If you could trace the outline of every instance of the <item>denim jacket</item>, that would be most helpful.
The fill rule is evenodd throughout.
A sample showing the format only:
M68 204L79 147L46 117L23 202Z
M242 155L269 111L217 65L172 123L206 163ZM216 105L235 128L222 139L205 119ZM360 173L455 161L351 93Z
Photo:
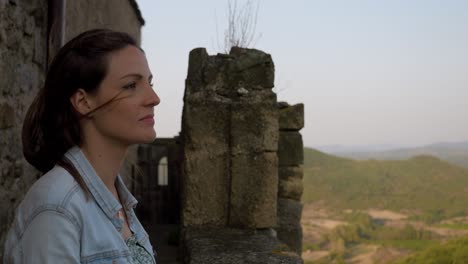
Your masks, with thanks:
M18 263L131 263L131 258L129 250L122 236L123 221L116 214L122 208L121 204L117 201L98 176L82 152L79 147L73 147L65 155L81 175L91 194L87 196L71 175L62 167L56 166L40 178L30 189L17 209L16 214L5 243L4 264ZM135 215L134 211L137 201L127 189L119 175L116 186L129 222L129 226L138 241L153 257L153 262L156 263L153 255L153 251L148 235Z

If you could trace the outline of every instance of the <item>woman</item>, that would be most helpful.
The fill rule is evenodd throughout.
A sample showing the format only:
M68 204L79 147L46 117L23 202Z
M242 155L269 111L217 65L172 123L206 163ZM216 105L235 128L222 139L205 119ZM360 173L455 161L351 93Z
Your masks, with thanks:
M26 160L44 174L31 188L18 208L5 245L4 263L155 263L153 251L146 233L134 213L137 202L127 189L118 173L128 148L132 144L152 142L156 136L154 129L153 108L161 101L152 88L152 76L143 52L128 34L104 29L84 32L67 43L58 53L51 64L43 87L28 110L23 127L23 150Z

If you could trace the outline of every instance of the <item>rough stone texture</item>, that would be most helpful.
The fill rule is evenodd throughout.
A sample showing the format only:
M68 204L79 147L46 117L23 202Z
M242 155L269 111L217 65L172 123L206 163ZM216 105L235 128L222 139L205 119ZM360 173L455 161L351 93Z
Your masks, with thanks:
M230 106L228 103L224 102L193 99L189 99L184 107L184 111L187 117L191 117L184 120L185 129L190 133L185 133L185 148L191 151L204 151L214 153L228 153L229 149L229 131L230 121L229 123Z
M278 139L279 135L278 130L278 112L275 108L275 105L267 101L265 102L246 103L242 102L233 103L231 109L231 127L230 131L231 135L231 151L233 155L249 153L266 152L264 151L276 152L278 147Z
M302 193L303 193L303 188L302 179L298 178L291 178L289 179L285 179L287 180L281 179L279 181L278 192L278 196L283 198L287 198L300 201Z
M0 1L0 87L0 260L3 259L3 248L5 237L13 219L15 209L28 189L38 176L38 172L25 161L22 154L21 135L21 129L23 120L28 107L32 101L33 97L43 83L44 77L46 53L45 47L46 39L46 28L47 0L37 1Z
M3 259L3 247L6 234L13 219L15 209L29 188L41 174L26 162L22 155L21 130L24 117L29 106L44 81L47 62L47 21L48 1L44 0L31 1L33 0L9 1L0 0L0 97L0 260ZM130 5L128 0L116 0L98 1L84 0L82 1L67 1L66 40L80 32L91 27L107 27L128 32L140 40L140 24L135 17L135 9ZM132 160L134 156L131 152L128 159ZM126 171L130 167L126 166L122 171Z
M265 153L255 154L237 155L232 157L232 164L231 171L232 175L230 213L230 226L261 228L274 227L277 223L277 211L276 206L278 181L277 170L278 165L276 152L263 152Z
M303 177L303 168L300 166L292 166L290 167L279 167L278 173L280 181L281 180L287 180L293 178L302 179Z
M277 104L279 111L279 125L280 133L278 150L279 164L280 164L279 171L278 202L278 215L279 223L276 229L278 233L278 238L294 250L300 255L302 251L302 229L300 224L300 220L302 212L302 207L300 200L303 190L303 185L302 181L303 175L303 170L301 166L303 163L303 147L302 136L298 131L304 127L304 108L303 104L297 104L292 106L285 102L281 102Z
M304 126L304 105L302 104L295 104L297 105L289 106L285 107L281 105L279 107L279 126L280 130L288 130L297 131L303 128Z
M274 87L274 66L270 55L258 50L238 48L235 47L231 49L230 54L231 55L237 58L230 66L229 79L230 82L236 85L242 85L246 86L247 90L254 89L265 89L269 90Z
M188 226L199 226L203 225L220 226L225 226L228 220L229 182L228 174L229 162L227 153L218 155L207 152L192 152L186 157L184 169L186 173L184 179L182 202L183 209L182 214L183 225Z
M293 166L303 164L303 143L301 134L299 132L289 131L280 131L279 141L278 145L278 149L279 165L282 166Z
M296 264L303 263L302 259L295 253L290 251L287 246L278 241L273 230L269 229L260 231L253 231L234 229L215 229L209 230L193 229L189 229L184 232L185 248L185 256L184 263L189 264L236 264L240 263L251 264L257 263L286 264Z
M182 220L184 226L230 226L256 228L272 227L276 225L276 202L278 181L276 152L278 144L278 110L276 104L276 96L272 91L274 75L274 66L270 55L257 50L233 48L229 55L208 56L205 49L199 48L190 51L188 74L186 82L182 123L182 134L184 149L183 171Z
M130 0L102 0L98 1L90 0L82 0L78 1L66 1L66 29L65 40L67 41L80 33L89 29L98 28L107 28L126 32L133 36L140 44L141 40L141 27L142 25L134 8Z
M303 162L302 138L298 131L303 127L303 106L277 105L276 96L271 90L274 82L274 66L270 55L257 50L233 48L229 55L221 54L210 57L202 47L191 51L185 89L182 125L183 162L182 223L186 231L182 238L185 251L185 263L302 263L300 256L302 235L300 225L301 206L300 202L284 199L280 203L277 196L299 200L302 193L302 168L298 166ZM272 228L276 227L286 245L279 242ZM279 111L283 111L283 128L280 127ZM259 232L259 229L271 230L271 234ZM282 176L282 182L278 182L278 168ZM283 252L283 249L292 249L297 253ZM279 165L278 157L284 161ZM282 217L278 224L278 215ZM227 228L241 228L236 230Z
M225 102L211 101L204 101L192 99L184 104L184 128L187 132L182 134L185 143L184 150L184 157L183 178L184 186L182 198L182 217L183 225L189 225L187 226L208 224L216 226L224 226L228 220L229 178L229 150L228 137L229 121L226 117L229 113L229 107Z
M289 199L284 199L280 198L278 201L278 217L279 227L276 228L279 239L284 242L292 249L300 255L302 250L302 229L300 224L300 220L302 215L302 204L298 201L293 200Z
M14 123L14 111L12 106L6 103L1 103L0 106L0 129L4 129L8 128L13 127Z

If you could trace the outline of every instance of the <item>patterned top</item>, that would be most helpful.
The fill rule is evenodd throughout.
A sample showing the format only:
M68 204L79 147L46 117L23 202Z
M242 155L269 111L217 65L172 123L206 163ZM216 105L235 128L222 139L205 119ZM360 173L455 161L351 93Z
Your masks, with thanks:
M125 241L130 251L132 260L132 264L153 264L152 258L149 252L142 246L137 242L135 235L131 234L133 235L125 240Z

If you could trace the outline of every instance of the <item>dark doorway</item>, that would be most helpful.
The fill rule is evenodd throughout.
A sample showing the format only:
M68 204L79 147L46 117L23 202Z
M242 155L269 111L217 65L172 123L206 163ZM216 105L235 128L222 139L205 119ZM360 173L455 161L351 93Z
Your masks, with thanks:
M179 236L180 212L180 178L182 155L178 137L175 138L164 138L156 139L153 143L139 146L138 151L138 167L134 171L132 178L134 185L132 185L133 192L136 196L139 202L136 212L147 230L150 236L153 246L157 253L157 263L177 263L179 254L178 246Z

